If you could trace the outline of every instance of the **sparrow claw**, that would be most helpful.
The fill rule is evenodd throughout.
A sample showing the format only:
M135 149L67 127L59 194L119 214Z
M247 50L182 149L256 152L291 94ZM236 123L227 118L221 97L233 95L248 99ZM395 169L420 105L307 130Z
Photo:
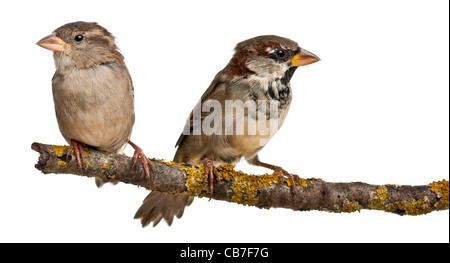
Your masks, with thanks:
M136 164L138 159L140 159L144 168L142 172L141 177L142 179L144 176L149 180L150 178L150 171L149 167L154 170L156 170L157 169L155 165L151 162L149 160L144 153L142 149L135 144L128 140L128 142L134 149L132 169Z
M150 165L151 169L156 170L156 166L152 163L149 160L142 151L140 148L139 150L135 150L135 152L133 156L133 163L132 167L133 169L136 164L139 157L140 158L144 169L143 169L141 177L143 178L145 176L148 180L150 177L150 172L149 167Z
M289 181L291 185L291 189L293 194L297 194L297 189L295 186L295 181L300 182L301 180L299 176L295 174L291 174L285 170L278 166L274 167L274 173L278 174L280 179L280 182L283 183L285 178L286 177Z
M291 174L279 166L277 166L259 161L258 157L255 157L254 160L251 160L253 165L261 166L270 169L274 171L274 174L278 174L280 181L281 185L286 177L289 181L292 192L295 196L297 193L297 188L295 187L295 183L296 181L300 183L301 183L301 180L299 176L295 174Z
M72 139L70 143L70 145L67 152L66 159L67 159L72 152L72 151L74 152L77 163L77 165L81 173L83 172L82 166L82 162L83 164L85 160L84 157L82 144L77 141Z
M211 197L213 193L213 183L214 177L216 178L219 183L220 181L220 175L217 170L212 161L206 158L205 158L204 162L205 178L206 184L207 182L209 186L208 190L209 189L208 193Z

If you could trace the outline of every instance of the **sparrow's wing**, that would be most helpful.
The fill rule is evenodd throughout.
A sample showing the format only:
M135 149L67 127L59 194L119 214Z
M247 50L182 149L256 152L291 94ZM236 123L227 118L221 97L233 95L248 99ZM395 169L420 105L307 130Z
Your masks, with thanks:
M203 122L204 118L210 114L210 112L202 112L201 110L204 102L213 98L220 97L220 93L225 93L226 84L220 80L222 71L217 74L212 82L206 91L205 91L196 107L199 107L200 119ZM179 147L183 142L187 135L193 134L194 124L194 109L190 114L189 119L186 124L184 128L183 132L180 136L175 146L175 147Z

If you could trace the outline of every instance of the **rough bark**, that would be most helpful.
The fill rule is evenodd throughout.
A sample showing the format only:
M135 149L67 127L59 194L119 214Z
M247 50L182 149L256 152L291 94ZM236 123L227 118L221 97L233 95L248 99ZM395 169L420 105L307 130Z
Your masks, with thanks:
M132 157L100 151L90 148L84 151L85 159L81 172L76 163L72 154L67 155L68 146L59 146L37 143L33 143L31 148L40 154L38 162L35 167L44 173L73 174L91 177L98 177L112 181L127 183L144 187L150 190L155 190L175 194L186 193L192 196L204 197L263 208L279 207L302 211L315 210L334 212L352 212L367 209L381 210L401 215L415 215L424 214L438 210L445 210L449 208L448 197L449 182L445 180L433 182L427 185L418 186L398 185L373 185L360 182L344 183L332 183L313 178L309 179L302 179L296 183L297 194L293 195L288 181L281 182L277 174L250 175L233 169L233 165L222 165L218 167L221 178L220 182L214 181L214 193L210 196L207 192L207 183L204 179L204 171L203 166L195 166L159 160L151 160L158 170L151 170L150 180L142 176L142 167L139 163L132 168Z

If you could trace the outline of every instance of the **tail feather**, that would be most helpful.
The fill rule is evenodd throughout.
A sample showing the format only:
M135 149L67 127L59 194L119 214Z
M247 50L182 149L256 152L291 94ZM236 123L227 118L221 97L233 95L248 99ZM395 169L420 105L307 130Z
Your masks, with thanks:
M152 191L144 200L142 205L137 211L134 218L137 219L141 219L142 228L146 226L153 222L153 227L155 227L163 218L169 226L173 223L174 216L179 218L183 215L185 207L189 206L193 201L193 197L189 196L185 194L173 195L172 194L155 191Z

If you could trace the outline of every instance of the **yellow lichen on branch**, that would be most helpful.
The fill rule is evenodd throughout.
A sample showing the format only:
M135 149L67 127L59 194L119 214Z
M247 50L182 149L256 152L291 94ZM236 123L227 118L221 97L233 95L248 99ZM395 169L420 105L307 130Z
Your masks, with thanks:
M359 182L343 183L332 183L313 178L296 180L295 185L296 193L293 192L289 180L280 180L279 174L272 174L254 175L234 170L234 165L221 165L216 168L220 177L220 181L213 179L213 193L209 193L209 183L206 179L203 165L194 165L156 160L149 160L158 168L151 171L149 179L142 177L143 170L142 165L133 165L132 158L121 154L109 153L86 147L83 152L86 161L81 172L76 161L68 151L68 146L57 146L37 143L33 143L32 148L40 153L39 160L35 167L44 173L74 174L141 186L153 190L175 194L187 194L192 196L203 197L263 208L277 207L303 211L315 210L333 212L353 212L365 209L378 210L403 215L417 215L439 210L447 210L449 206L449 182L445 180L433 182L427 185L416 186L400 185L373 185Z
M371 195L371 199L369 201L369 208L371 209L380 210L384 210L385 201L387 197L388 193L387 189L385 186L381 186L377 188L375 192L371 192L370 195Z
M434 204L434 207L439 210L446 209L450 208L449 207L449 181L445 180L429 183L428 186L431 190L432 191L436 193L438 198L440 198L440 200L438 203Z
M352 212L356 212L356 211L360 212L361 208L358 202L354 201L351 202L347 200L344 200L344 207L341 208L341 211L344 212L350 213Z
M389 195L389 190L401 188L401 186L390 185L384 186L379 186L376 190L371 193L371 198L369 202L369 208L404 215L417 215L426 214L436 210L448 209L449 205L448 190L449 192L449 182L445 180L434 182L427 185L431 191L435 192L439 202L432 203L426 195L420 198L409 198L408 200L394 201L390 200Z
M64 150L68 148L68 146L62 146L52 145L52 149L49 149L49 150L54 152L58 157L62 157Z

